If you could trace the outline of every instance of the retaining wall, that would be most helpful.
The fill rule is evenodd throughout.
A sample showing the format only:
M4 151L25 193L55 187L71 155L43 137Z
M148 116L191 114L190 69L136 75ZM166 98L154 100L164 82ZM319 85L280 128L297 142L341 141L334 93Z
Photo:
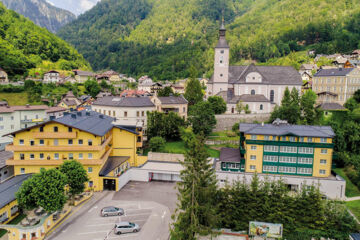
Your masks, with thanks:
M216 131L231 130L232 126L236 123L238 122L253 123L254 121L261 122L267 122L270 117L270 113L263 114L261 113L259 114L227 114L217 115L215 116L217 121L216 127L215 127L214 131Z

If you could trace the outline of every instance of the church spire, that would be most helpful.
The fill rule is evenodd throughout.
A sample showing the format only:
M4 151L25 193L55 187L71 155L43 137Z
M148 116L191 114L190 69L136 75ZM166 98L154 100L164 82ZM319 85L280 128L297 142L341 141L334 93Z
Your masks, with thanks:
M219 40L217 45L216 48L229 48L228 44L227 43L225 36L226 36L226 30L224 20L224 18L222 18L222 22L219 30Z

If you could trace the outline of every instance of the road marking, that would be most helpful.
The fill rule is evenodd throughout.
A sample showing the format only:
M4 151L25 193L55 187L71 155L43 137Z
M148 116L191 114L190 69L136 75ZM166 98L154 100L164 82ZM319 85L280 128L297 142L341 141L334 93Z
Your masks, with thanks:
M166 214L166 211L164 211L162 216L162 220L165 216Z
M94 231L92 232L87 232L77 233L77 235L84 235L91 234L102 233L106 233L109 231Z
M150 213L144 213L140 214L134 214L124 215L121 217L128 217L142 215L150 215Z
M88 211L89 213L93 211L93 210L98 208L98 206L95 206L89 210Z

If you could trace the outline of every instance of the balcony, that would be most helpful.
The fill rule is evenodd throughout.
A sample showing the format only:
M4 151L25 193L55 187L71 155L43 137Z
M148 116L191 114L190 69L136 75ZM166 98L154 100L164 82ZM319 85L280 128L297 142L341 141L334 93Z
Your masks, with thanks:
M20 120L21 122L21 124L36 123L40 123L48 120L48 118L38 118L36 119L24 119Z
M36 132L34 133L33 134L33 138L40 139L73 139L77 138L77 136L76 132L54 132L50 133L46 132Z

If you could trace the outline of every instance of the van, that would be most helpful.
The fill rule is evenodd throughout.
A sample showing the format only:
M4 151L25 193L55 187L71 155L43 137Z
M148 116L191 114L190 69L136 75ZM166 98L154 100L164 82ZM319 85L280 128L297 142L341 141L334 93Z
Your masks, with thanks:
M128 233L132 232L136 233L136 232L140 231L140 226L138 224L130 222L122 222L115 224L114 231L114 233L119 235L123 233Z
M121 208L114 207L110 206L112 207L106 207L102 208L100 214L102 217L113 216L119 216L124 215L124 210Z

